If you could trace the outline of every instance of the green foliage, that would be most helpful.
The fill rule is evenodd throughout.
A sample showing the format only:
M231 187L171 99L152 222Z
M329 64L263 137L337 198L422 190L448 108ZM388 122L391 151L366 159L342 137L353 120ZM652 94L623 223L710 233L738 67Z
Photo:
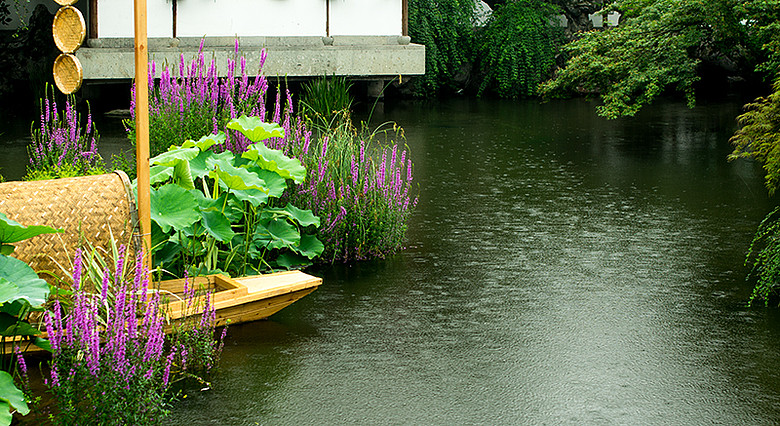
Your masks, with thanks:
M780 0L752 0L737 3L734 10L742 18L747 31L751 38L752 48L754 52L761 50L761 54L756 60L756 70L763 73L771 78L780 72Z
M229 121L227 126L254 142L243 155L237 156L228 150L217 154L210 148L225 142L225 135L221 133L203 137L198 141L188 140L181 147L173 146L170 150L151 159L152 168L151 213L153 224L155 263L178 276L182 276L189 265L193 265L198 273L222 271L237 275L244 275L287 265L287 261L280 263L276 260L286 252L284 259L297 256L307 260L297 263L304 264L322 252L322 248L313 250L309 239L319 223L309 211L302 211L289 205L282 209L274 208L286 187L286 179L302 184L307 172L298 160L289 158L280 151L266 147L261 141L273 137L281 137L285 134L279 124L263 122L255 117L242 117Z
M716 58L738 59L751 54L748 27L739 23L742 18L736 7L740 2L732 0L617 0L608 9L623 12L620 25L611 29L589 31L563 48L569 57L567 64L554 78L540 86L540 92L547 96L560 96L571 92L598 93L605 104L597 108L600 115L610 118L635 115L643 106L649 104L668 89L674 89L685 96L690 107L695 103L694 85L699 79L698 68L701 61Z
M49 292L49 286L44 280L40 279L33 269L23 261L8 256L13 250L12 244L41 234L61 232L52 228L44 226L25 227L10 219L4 214L0 212L0 265L0 337L0 359L3 363L0 376L0 425L11 424L10 406L25 416L29 411L25 395L15 386L13 378L9 373L14 368L8 363L13 359L5 353L6 344L12 342L18 337L33 338L41 332L28 321L28 315L34 311L41 311ZM41 342L42 347L47 346ZM42 340L37 338L38 343Z
M26 181L36 181L85 176L97 175L107 173L107 170L101 166L91 167L87 169L80 169L68 164L64 164L60 166L52 166L42 170L29 169L26 175L22 179Z
M755 286L749 301L750 305L760 300L766 306L772 305L780 307L780 207L777 207L764 218L755 234L746 258L746 264L752 265L751 270L747 277L748 280L755 280Z
M770 194L774 194L780 184L780 75L774 82L773 92L767 98L761 97L745 106L746 111L737 118L742 126L731 139L734 149L728 160L740 158L750 158L761 162L765 171L765 184Z
M746 112L739 116L739 121L742 126L730 140L735 148L728 160L743 158L754 159L761 163L766 173L765 184L770 194L774 194L780 184L780 75L774 82L773 93L766 98L758 98L752 103L746 105ZM749 302L763 301L766 306L780 302L780 289L780 206L765 217L755 234L746 258L746 264L752 264L752 269L747 278L757 281Z
M550 18L559 11L556 7L537 0L517 0L500 7L494 12L484 29L478 36L479 68L482 78L478 93L491 89L503 97L511 98L526 97L536 94L537 85L549 76L550 71L555 62L555 56L562 39L562 29L552 24Z
M10 425L13 419L10 411L15 408L21 415L26 415L30 412L24 393L15 386L13 377L7 371L0 371L0 425Z
M409 34L413 42L422 44L426 46L426 74L417 81L416 94L424 96L435 95L443 89L452 85L452 81L462 65L470 58L474 35L475 0L409 0Z
M344 118L337 118L339 125L325 130L321 137L310 145L302 140L296 142L289 148L303 163L308 173L305 184L290 186L284 197L295 205L310 209L323 220L318 235L324 246L321 260L326 262L362 260L387 256L402 247L408 220L417 202L412 191L412 162L405 147L382 138L389 136L403 137L402 130L394 125L392 131L379 131L371 133L354 128L348 111L343 111ZM301 246L312 244L319 250L319 241L301 238Z
M302 98L300 102L300 113L319 123L321 127L329 127L333 119L338 116L340 111L350 110L353 103L353 99L349 92L353 84L345 77L326 77L314 79L304 84Z

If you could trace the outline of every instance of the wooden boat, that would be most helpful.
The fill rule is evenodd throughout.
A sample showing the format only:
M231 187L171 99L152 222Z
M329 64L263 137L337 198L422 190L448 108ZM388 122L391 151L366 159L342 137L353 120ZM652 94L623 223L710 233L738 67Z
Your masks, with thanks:
M217 327L227 323L234 324L265 319L313 291L322 283L322 279L297 271L288 271L270 274L237 278L232 278L221 275L215 275L191 278L189 283L197 288L205 288L213 291L212 302L215 308ZM172 320L180 320L186 316L200 314L201 309L189 309L189 311L197 310L199 312L188 312L186 302L183 298L184 290L184 279L159 282L160 290L175 295L168 304L168 317Z
M315 290L322 283L322 279L296 270L277 273L237 278L232 278L222 275L199 276L189 279L189 285L198 290L210 290L212 294L211 299L215 309L215 326L221 326L265 319ZM170 332L176 322L184 321L188 316L200 316L204 305L196 303L188 309L184 297L184 279L160 281L157 286L169 299L167 307L163 308L169 321L167 331ZM16 336L5 340L5 353L12 353L17 343L25 353L40 352L44 351L27 339ZM42 333L40 337L47 338L46 333Z

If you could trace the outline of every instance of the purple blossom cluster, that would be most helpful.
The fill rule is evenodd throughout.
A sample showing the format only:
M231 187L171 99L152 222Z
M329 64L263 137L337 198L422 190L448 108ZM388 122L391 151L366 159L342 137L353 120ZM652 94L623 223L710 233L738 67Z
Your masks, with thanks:
M398 156L399 145L393 143L382 146L374 139L360 139L352 128L328 131L312 146L311 132L307 131L300 118L294 116L292 96L287 91L287 99L280 114L281 101L277 95L274 117L285 129L286 138L273 138L266 143L269 147L282 150L286 154L300 160L307 170L306 183L288 188L286 198L300 208L311 210L322 219L318 237L326 247L321 259L346 262L387 256L401 248L405 235L407 222L418 201L412 194L413 165L405 147ZM375 156L382 159L377 162Z
M323 258L337 261L363 260L378 257L383 258L399 249L404 241L407 221L418 200L412 195L413 165L404 148L398 156L399 145L379 147L375 155L381 159L378 163L367 152L366 140L355 141L350 135L337 134L322 139L315 156L305 151L300 159L307 165L308 175L305 183L288 191L290 200L301 208L310 209L322 219L319 237L326 247Z
M41 103L41 112L39 125L32 129L32 143L28 148L30 160L30 167L34 170L56 170L69 166L82 173L90 169L101 166L102 160L97 151L98 134L92 121L91 113L87 114L86 126L82 129L81 124L81 118L75 107L75 99L71 97L66 98L63 113L59 111L55 98L47 96Z
M113 419L111 424L139 424L164 415L168 390L174 373L185 374L189 347L181 344L171 344L165 333L166 319L160 292L149 288L148 272L144 266L141 252L135 260L135 272L132 277L124 279L119 273L114 274L115 280L111 283L109 270L104 271L100 290L92 293L84 282L81 250L76 250L73 273L73 296L67 311L60 300L55 300L53 310L44 316L45 329L48 333L53 353L49 377L43 380L50 387L63 414L63 424L79 423L78 419ZM213 307L206 307L201 315L200 328L209 330L213 338ZM122 246L114 271L121 271L126 252Z
M225 131L227 136L225 147L236 152L243 152L250 142L238 132L228 131L225 127L228 121L243 114L253 116L265 116L265 95L268 89L268 82L259 70L255 76L250 77L245 56L239 56L239 45L236 39L233 58L227 58L226 77L219 77L215 57L207 62L201 42L197 57L189 62L181 54L178 66L163 66L157 76L157 64L152 60L149 65L149 95L150 135L152 155L162 152L172 145L179 145L187 139L197 139L207 134ZM131 138L134 139L134 121L125 121ZM266 52L263 48L260 52L259 65L261 70L266 60ZM135 88L131 93L131 114L135 115Z

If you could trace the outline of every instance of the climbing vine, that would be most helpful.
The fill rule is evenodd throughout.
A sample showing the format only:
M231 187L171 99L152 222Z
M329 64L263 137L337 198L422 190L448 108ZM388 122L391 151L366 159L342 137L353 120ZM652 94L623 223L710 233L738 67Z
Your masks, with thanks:
M490 89L503 97L514 98L535 95L538 84L549 77L550 71L555 62L555 56L563 39L563 30L552 23L551 18L559 12L558 8L540 0L519 0L513 2L509 2L497 8L478 37L479 67L480 75L482 79L478 89L478 95Z
M443 88L453 87L453 79L463 64L468 61L473 42L474 32L475 0L409 0L409 34L412 38L412 42L426 45L426 74L417 80L415 91L416 95L427 96L438 94Z

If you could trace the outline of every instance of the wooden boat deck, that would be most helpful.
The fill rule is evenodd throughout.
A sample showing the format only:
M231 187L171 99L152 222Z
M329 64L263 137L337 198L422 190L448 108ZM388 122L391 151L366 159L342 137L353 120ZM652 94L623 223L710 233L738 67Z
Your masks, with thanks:
M288 271L273 274L236 278L231 278L221 275L202 277L190 281L195 285L203 286L213 291L212 302L216 311L216 323L218 327L229 322L233 324L267 318L287 306L315 290L322 282L321 278L315 277L299 271ZM186 302L182 300L176 300L169 303L169 316L173 321L199 312L187 312ZM160 282L160 290L166 290L179 296L183 294L183 279Z

